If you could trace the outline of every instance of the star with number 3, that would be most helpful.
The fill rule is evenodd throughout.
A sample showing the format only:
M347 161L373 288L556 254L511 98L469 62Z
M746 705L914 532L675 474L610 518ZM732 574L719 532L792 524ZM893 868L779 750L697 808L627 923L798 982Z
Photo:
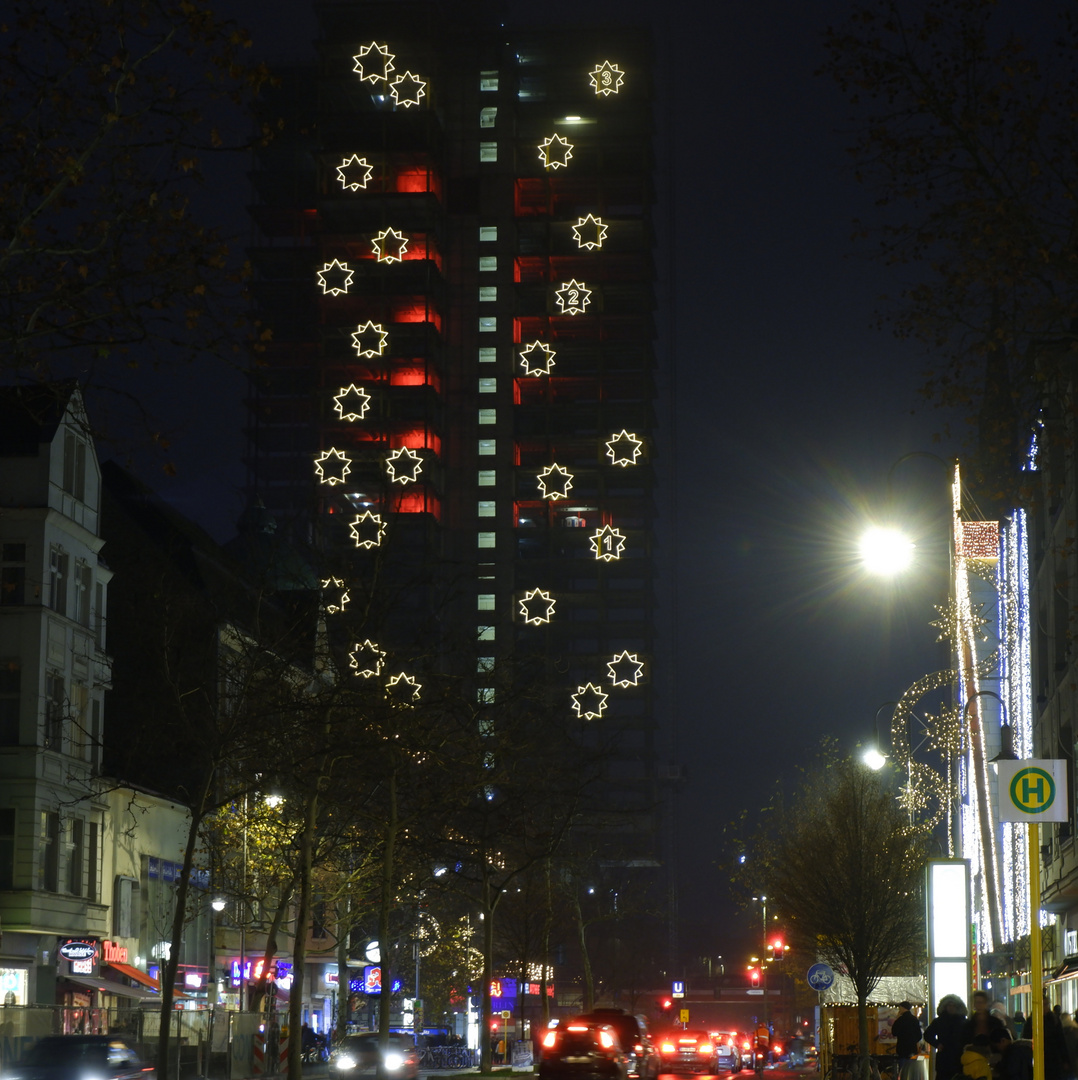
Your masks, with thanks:
M617 66L608 61L604 61L595 68L589 75L590 85L595 89L596 95L606 97L612 94L617 94L624 80L624 74Z

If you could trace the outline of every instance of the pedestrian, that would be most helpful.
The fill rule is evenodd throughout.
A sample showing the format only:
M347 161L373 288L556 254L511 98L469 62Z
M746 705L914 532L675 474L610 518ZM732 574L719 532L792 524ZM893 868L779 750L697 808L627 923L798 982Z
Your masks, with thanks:
M903 1001L898 1006L899 1012L891 1026L891 1034L896 1040L896 1056L900 1080L914 1080L916 1075L913 1069L915 1056L922 1040L922 1029L919 1021L912 1011L912 1007L910 1001Z
M1072 1080L1078 1073L1078 1024L1070 1013L1062 1013L1060 1017L1065 1046L1067 1050L1066 1075Z
M978 989L972 996L973 1013L964 1023L962 1031L962 1046L974 1044L986 1046L990 1054L1002 1054L1011 1041L1006 1025L998 1016L991 1013L989 1009L990 1000L987 992Z
M937 1007L937 1015L924 1031L922 1040L935 1049L935 1080L952 1080L961 1070L961 1055L964 1048L962 1033L967 1011L964 1001L958 995L948 994L941 998Z
M1068 1059L1067 1048L1062 1027L1058 1013L1049 1006L1046 998L1043 1004L1043 1043L1044 1076L1045 1080L1064 1080ZM1033 1018L1032 1014L1026 1019L1021 1038L1033 1040Z

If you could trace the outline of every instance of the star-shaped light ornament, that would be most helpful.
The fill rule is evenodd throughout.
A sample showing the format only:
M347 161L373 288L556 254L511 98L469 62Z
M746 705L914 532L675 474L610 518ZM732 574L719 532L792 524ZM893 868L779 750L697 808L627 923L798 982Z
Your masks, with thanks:
M406 484L410 482L416 482L423 467L423 457L407 447L403 447L391 452L385 463L391 482Z
M591 548L597 559L608 562L619 559L624 551L625 543L625 538L618 529L607 525L596 531L589 539Z
M572 156L573 146L563 137L555 133L544 140L538 147L540 159L544 167L554 170L567 165Z
M387 45L373 42L361 47L354 57L354 69L362 81L367 81L373 84L387 80L389 75L394 69L395 54L390 53Z
M553 501L567 496L573 485L573 476L567 469L555 463L546 467L538 474L537 479L542 496Z
M624 467L635 465L642 452L643 441L635 435L624 429L606 441L606 456L613 465Z
M394 79L390 85L390 93L396 105L407 109L413 105L418 106L422 98L426 96L426 89L427 83L409 71L406 71Z
M380 515L369 510L357 515L350 525L350 532L357 548L369 549L380 546L385 535L386 527Z
M548 345L537 340L527 345L518 352L519 361L527 376L540 376L550 373L555 363L556 351Z
M381 674L384 664L386 652L368 639L355 645L349 654L350 666L357 677L366 678L373 678Z
M589 682L585 685L577 688L576 692L572 694L572 707L578 717L585 720L599 719L606 708L609 695L598 686Z
M625 688L639 685L645 664L639 660L637 654L630 653L627 650L613 656L612 660L607 663L608 676L615 687Z
M322 288L323 293L334 296L346 294L353 279L354 273L347 264L334 259L317 272L318 283Z
M399 704L406 705L414 704L420 697L421 686L415 678L402 672L390 678L385 687L387 696Z
M555 298L558 308L562 313L574 316L583 313L590 302L592 291L583 284L573 279L558 288L555 292Z
M404 235L391 228L387 228L373 238L371 243L378 262L392 263L402 261L407 248L408 240Z
M350 600L348 588L344 580L336 577L331 577L326 579L321 579L321 585L323 592L332 594L328 597L324 597L325 610L330 614L335 614L344 611Z
M333 486L343 483L346 477L351 470L351 460L345 453L334 448L330 448L319 455L315 460L315 469L321 483Z
M580 218L572 228L573 235L579 247L591 250L600 249L608 231L608 227L601 219L590 214Z
M596 95L606 97L618 93L624 80L624 74L617 65L605 60L589 73L589 83L595 89Z
M354 154L349 157L345 158L337 168L337 179L345 190L358 191L361 187L365 189L373 174L373 167L366 158Z
M520 602L520 612L525 624L537 626L551 622L555 607L555 601L547 591L536 588L526 593L524 597Z
M365 324L359 325L352 335L352 344L360 358L370 358L381 355L385 350L388 337L387 331L379 324L369 321Z
M364 419L369 408L371 397L362 387L352 384L346 387L342 387L334 397L334 410L342 421L353 422Z

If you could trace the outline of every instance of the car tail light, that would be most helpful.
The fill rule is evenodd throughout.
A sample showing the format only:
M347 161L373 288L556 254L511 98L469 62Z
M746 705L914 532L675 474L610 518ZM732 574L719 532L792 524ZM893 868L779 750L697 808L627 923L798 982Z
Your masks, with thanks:
M676 1052L676 1046L671 1042L667 1041L662 1043L661 1052L665 1054L672 1054Z
M747 1051L751 1048L751 1044L748 1040L744 1040L742 1044L742 1049Z
M782 1054L782 1046L776 1043L772 1048L773 1052L776 1054Z
M605 1049L611 1049L614 1045L614 1041L609 1031L604 1030L599 1032L600 1045Z
M642 1053L644 1048L642 1044L638 1043L634 1045L634 1052L638 1054Z
M568 1025L567 1030L575 1032L584 1032L588 1031L588 1027L585 1025Z
M542 1045L547 1048L554 1048L557 1038L557 1030L552 1030L547 1032L542 1041Z
M701 1054L711 1054L713 1049L712 1044L708 1042L700 1042L698 1049Z

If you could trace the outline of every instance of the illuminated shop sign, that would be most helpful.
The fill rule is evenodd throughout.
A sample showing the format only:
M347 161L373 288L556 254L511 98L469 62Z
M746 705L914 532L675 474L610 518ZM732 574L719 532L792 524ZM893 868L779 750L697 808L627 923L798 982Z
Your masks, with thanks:
M98 951L98 943L96 939L67 939L59 944L59 955L65 959L75 961L93 959Z

